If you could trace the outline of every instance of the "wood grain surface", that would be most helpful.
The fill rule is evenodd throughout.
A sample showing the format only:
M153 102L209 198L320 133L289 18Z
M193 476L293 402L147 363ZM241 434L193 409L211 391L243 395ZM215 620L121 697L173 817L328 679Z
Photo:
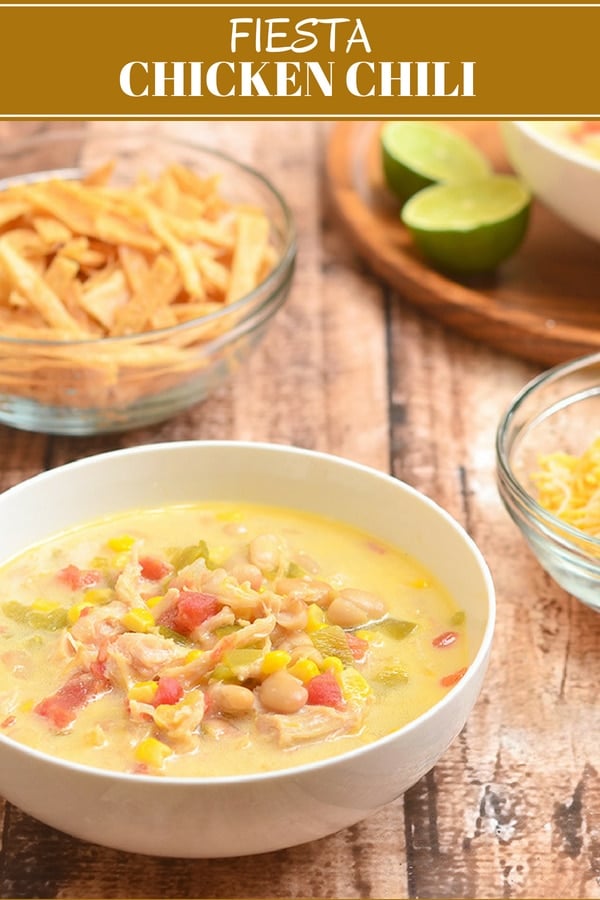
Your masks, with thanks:
M532 558L497 497L494 473L494 432L508 399L539 369L449 330L369 272L351 247L328 203L324 165L331 127L325 122L168 125L235 153L269 174L288 199L297 220L300 244L297 274L289 301L276 318L266 340L235 380L208 401L164 424L118 436L80 439L40 436L0 427L0 490L53 465L112 448L171 439L224 438L274 441L329 451L393 473L436 499L471 532L490 564L498 592L498 621L491 663L480 698L463 732L431 773L403 796L356 826L311 844L262 856L215 860L160 859L125 854L80 842L42 825L6 802L1 809L0 892L4 898L406 898L600 898L600 706L597 699L600 670L600 618L554 585ZM0 129L4 142L33 123L5 124Z
M373 271L396 288L402 295L446 324L473 339L482 340L495 349L548 365L600 350L600 306L597 289L600 278L600 246L564 223L539 201L533 202L527 235L518 252L491 274L453 278L436 271L425 262L399 218L399 205L384 184L379 143L380 124L375 122L341 122L335 126L328 146L327 175L336 211L352 242ZM510 171L498 122L451 122L444 125L466 136L484 152L496 172Z

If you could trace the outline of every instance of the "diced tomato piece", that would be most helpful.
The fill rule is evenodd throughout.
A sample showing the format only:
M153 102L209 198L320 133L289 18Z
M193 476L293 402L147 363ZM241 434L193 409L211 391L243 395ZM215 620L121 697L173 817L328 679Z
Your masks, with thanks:
M442 648L450 646L456 642L459 636L456 632L452 631L448 631L442 633L433 639L432 643L434 647Z
M168 563L156 557L144 556L139 559L142 577L148 580L154 581L158 581L162 579L171 572L172 568Z
M580 142L588 136L598 134L600 131L600 123L596 121L584 121L575 126L570 133L570 137L576 142Z
M305 685L308 692L307 703L313 705L323 705L338 708L343 706L343 699L341 689L334 675L330 670L313 678Z
M359 637L352 633L347 633L346 636L348 647L354 659L359 660L365 656L369 648L369 642L365 639Z
M454 685L464 676L467 671L467 667L463 667L452 673L441 678L440 681L441 686L446 687L450 687Z
M221 604L216 596L200 592L188 591L183 591L180 595L177 605L172 627L176 631L185 635L189 634L197 627L209 618L215 615L221 608Z
M44 717L58 730L62 730L69 726L75 719L78 711L82 708L94 697L106 691L109 686L108 682L104 679L91 672L79 672L74 675L54 694L44 699L34 708L35 712Z
M96 570L83 570L74 565L68 565L57 573L57 578L63 583L73 590L78 590L84 587L90 587L98 584L102 578L102 573Z
M366 545L368 549L375 553L379 555L384 555L388 552L386 548L380 544L374 541L368 541Z
M175 678L168 676L161 676L158 682L158 688L151 703L155 706L166 704L172 705L178 702L183 696L184 691L179 681Z

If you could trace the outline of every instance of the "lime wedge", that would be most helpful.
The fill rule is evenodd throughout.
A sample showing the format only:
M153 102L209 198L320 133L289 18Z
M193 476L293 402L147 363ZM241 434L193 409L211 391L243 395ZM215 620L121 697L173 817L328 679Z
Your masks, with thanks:
M401 219L410 231L416 244L428 259L441 268L459 273L479 272L493 269L516 250L524 237L527 228L531 198L530 192L518 178L508 175L493 175L463 184L438 184L425 189L414 195L403 207Z
M418 191L435 183L458 183L490 175L490 166L487 160L476 147L460 134L433 123L408 121L404 122L388 122L383 126L380 137L384 175L388 186L403 202Z

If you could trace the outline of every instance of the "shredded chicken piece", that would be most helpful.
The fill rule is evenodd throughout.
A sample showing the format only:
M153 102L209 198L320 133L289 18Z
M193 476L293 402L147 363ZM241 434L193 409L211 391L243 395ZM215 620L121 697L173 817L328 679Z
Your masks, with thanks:
M81 643L97 646L115 638L125 630L121 622L122 618L128 607L119 601L112 601L111 603L101 606L86 608L71 627L70 631L72 638Z
M155 621L159 621L162 616L176 606L179 599L180 594L179 590L171 587L169 588L160 601L153 607L152 612Z
M19 697L17 688L15 688L0 692L0 716L4 718L13 713L17 708L19 701Z
M284 650L290 654L293 662L301 658L306 658L311 659L319 665L323 662L323 657L319 650L315 647L308 634L303 631L296 631L287 634L283 639L279 641L277 646L279 650Z
M324 706L311 706L307 705L293 715L274 713L261 713L257 716L256 723L258 730L275 739L280 747L289 748L310 742L329 738L356 731L360 726L363 718L361 709L354 707L349 707L343 710L338 710Z
M135 544L131 550L129 558L123 568L115 584L115 592L118 600L125 604L127 608L144 607L144 600L142 594L143 581L141 574L141 567L138 560L138 550Z
M225 653L235 648L244 647L256 642L268 639L275 625L275 616L269 614L221 638L212 650L184 665L167 667L162 674L178 678L187 686L198 684L220 661Z
M202 691L196 691L193 702L184 701L175 705L160 705L153 709L153 719L155 724L168 738L169 743L174 746L178 751L183 752L190 750L194 745L194 733L203 719L205 710L204 696Z
M156 634L128 632L116 638L107 648L106 673L111 682L127 689L131 684L141 680L150 680L162 672L165 667L171 665L185 656L186 651L174 641Z
M205 559L199 556L195 561L184 567L173 577L169 583L170 587L181 590L186 588L198 590L203 587L205 580L213 573L207 568Z
M190 638L203 649L214 646L217 639L214 634L215 630L219 628L234 624L236 620L236 616L228 606L224 606L219 612L205 620L190 633Z
M282 628L291 631L296 631L305 629L308 621L308 616L306 603L302 599L289 596L282 602L281 607L276 616L278 625Z

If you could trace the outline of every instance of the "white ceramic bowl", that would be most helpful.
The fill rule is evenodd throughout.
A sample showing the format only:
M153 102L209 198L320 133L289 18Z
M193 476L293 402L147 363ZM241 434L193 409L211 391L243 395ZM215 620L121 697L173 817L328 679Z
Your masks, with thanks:
M600 162L536 130L536 122L515 122L502 123L502 132L509 159L515 169L539 199L569 224L584 234L596 240L600 240L600 219L598 212L600 205Z
M283 771L240 777L178 779L114 773L58 760L0 736L0 791L8 800L42 821L79 838L131 852L178 857L217 857L267 852L319 838L352 824L398 797L431 769L462 728L479 694L491 646L495 612L494 588L486 564L473 542L453 519L430 500L394 478L340 458L279 445L221 442L177 442L138 447L83 459L32 478L0 495L0 521L11 524L0 533L0 560L5 560L32 543L61 530L113 512L162 504L221 499L281 505L327 515L359 527L402 548L421 561L450 589L466 612L471 659L467 673L438 704L410 724L368 746L328 760Z

